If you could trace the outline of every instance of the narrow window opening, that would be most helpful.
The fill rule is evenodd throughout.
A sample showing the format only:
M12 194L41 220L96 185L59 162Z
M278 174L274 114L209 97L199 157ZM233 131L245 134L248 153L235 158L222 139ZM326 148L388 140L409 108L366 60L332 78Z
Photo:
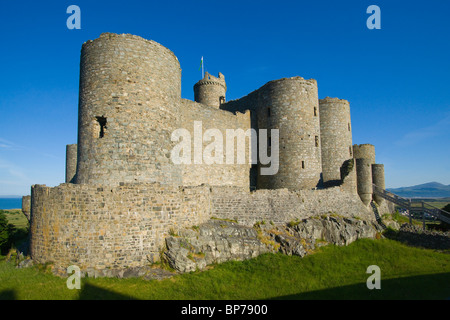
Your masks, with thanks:
M302 161L302 169L305 169L305 161Z
M317 107L314 107L314 116L317 116Z
M350 145L349 149L349 153L351 157L352 155L352 148Z
M315 136L315 147L319 147L319 137L317 136Z
M219 104L221 105L225 103L225 97L223 96L222 95L219 99Z
M105 134L105 130L107 129L106 123L107 125L107 118L102 116L98 117L96 117L96 119L98 123L100 128L99 133L99 138L103 138Z
M351 131L350 123L348 123L348 131Z

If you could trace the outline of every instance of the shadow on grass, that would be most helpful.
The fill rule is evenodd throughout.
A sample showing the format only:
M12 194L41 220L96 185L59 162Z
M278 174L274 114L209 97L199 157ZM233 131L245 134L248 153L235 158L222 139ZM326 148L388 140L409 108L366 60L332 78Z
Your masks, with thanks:
M381 289L368 289L365 282L357 284L315 291L277 297L272 300L366 300L374 300L378 299L383 300L413 300L417 299L424 300L446 300L450 299L450 273L441 273L439 274L425 275L382 280L383 279L381 274Z
M85 284L80 291L79 300L136 300L136 298L125 295L102 288L89 284ZM9 289L0 292L0 300L18 300L17 295L15 291Z
M81 289L79 299L82 300L137 300L136 298L101 288L88 283L85 283Z
M381 273L381 289L368 289L366 283L362 283L308 292L303 292L295 294L275 297L268 300L417 300L450 300L450 272L445 273L405 277L390 279L384 279ZM79 300L138 300L137 298L108 290L85 282L79 294ZM17 296L14 290L8 289L0 292L0 300L16 300Z
M16 300L16 294L14 290L5 290L0 292L0 300Z

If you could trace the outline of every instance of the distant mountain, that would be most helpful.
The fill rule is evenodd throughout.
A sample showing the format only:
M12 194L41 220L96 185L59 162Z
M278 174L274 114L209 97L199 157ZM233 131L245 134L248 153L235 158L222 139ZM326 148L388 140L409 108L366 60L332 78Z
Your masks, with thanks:
M388 188L387 190L402 197L411 198L435 198L450 197L450 185L446 185L436 182L427 183L408 187L392 188Z

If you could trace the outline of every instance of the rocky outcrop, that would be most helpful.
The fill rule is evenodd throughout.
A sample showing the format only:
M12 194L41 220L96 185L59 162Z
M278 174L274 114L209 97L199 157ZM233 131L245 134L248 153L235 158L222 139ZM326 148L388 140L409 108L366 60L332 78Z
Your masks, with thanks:
M360 238L375 238L377 231L381 230L380 226L371 222L358 219L328 216L328 217L321 219L305 219L291 227L299 238L306 238L310 237L316 240L320 239L328 243L339 245L347 245Z
M324 218L311 218L293 222L286 225L268 225L261 222L252 227L243 226L231 221L217 220L212 220L199 226L181 231L179 234L166 238L166 248L164 256L170 266L180 272L187 272L204 269L207 265L224 262L230 260L243 260L253 258L263 253L270 252L279 252L290 255L304 256L314 251L317 247L325 244L346 245L360 238L375 238L377 233L381 228L374 223L352 218L333 217L329 216Z
M178 235L174 235L166 238L166 243L167 249L164 254L171 267L181 272L186 272L204 269L209 264L224 262L230 260L243 260L255 257L270 250L258 237L258 233L256 229L239 225L233 222L220 220L212 220L195 228L183 230Z

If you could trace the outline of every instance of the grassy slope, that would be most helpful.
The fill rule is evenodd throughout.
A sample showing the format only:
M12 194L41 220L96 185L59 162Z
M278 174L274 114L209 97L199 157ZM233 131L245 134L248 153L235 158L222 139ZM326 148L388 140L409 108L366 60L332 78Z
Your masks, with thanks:
M36 267L28 269L16 269L10 264L4 261L0 262L0 299L165 299L444 299L450 297L450 255L423 249L413 248L388 239L378 240L363 239L345 247L328 246L322 248L317 252L304 258L286 256L279 254L266 254L251 260L240 262L229 262L216 266L211 270L181 275L161 281L146 281L138 279L82 279L82 290L70 290L66 288L66 280L38 270ZM378 265L381 270L381 290L368 290L365 282L369 276L366 272L368 265Z
M442 201L429 201L425 200L424 202L431 205L432 206L442 209L443 208L448 204L450 203L450 202ZM412 202L412 206L415 207L420 207L422 206L421 202L415 201L416 202Z
M5 215L7 218L9 223L13 224L17 229L26 229L28 225L28 221L23 213L22 213L21 209L12 209L10 210L1 210Z

